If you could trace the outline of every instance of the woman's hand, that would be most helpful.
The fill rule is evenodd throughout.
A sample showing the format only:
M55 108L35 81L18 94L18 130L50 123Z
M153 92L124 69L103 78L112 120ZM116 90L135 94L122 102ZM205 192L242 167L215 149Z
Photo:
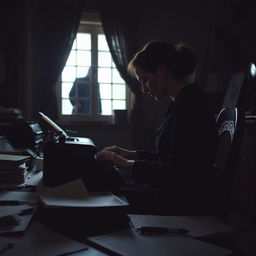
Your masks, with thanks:
M137 157L137 151L128 150L115 145L111 146L110 146L103 149L102 151L108 151L113 152L124 158L129 159L136 159Z
M134 164L134 160L130 160L123 157L120 154L104 149L102 151L97 154L96 159L100 161L104 161L105 160L110 161L116 166L120 168L132 168L133 164Z

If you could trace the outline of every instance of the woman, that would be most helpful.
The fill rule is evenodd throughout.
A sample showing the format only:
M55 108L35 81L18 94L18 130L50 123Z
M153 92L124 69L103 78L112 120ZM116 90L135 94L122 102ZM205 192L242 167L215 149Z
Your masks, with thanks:
M131 168L135 182L141 184L150 184L144 203L152 213L171 214L207 214L212 213L213 200L212 196L214 175L212 169L215 152L215 144L216 138L215 121L209 107L206 99L195 80L195 76L197 65L197 59L189 47L179 44L174 47L163 41L153 41L146 44L142 50L137 53L128 65L128 72L140 82L143 91L158 101L165 97L170 97L172 102L167 110L165 119L157 132L156 146L157 152L148 152L141 150L131 151L116 146L106 147L96 156L100 160L109 160L116 166L120 168Z

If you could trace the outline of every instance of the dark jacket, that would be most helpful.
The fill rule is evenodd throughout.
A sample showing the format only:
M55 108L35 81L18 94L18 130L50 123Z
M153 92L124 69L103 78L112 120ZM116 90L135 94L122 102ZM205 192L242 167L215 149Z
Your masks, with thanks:
M87 76L79 78L76 78L71 89L69 93L69 98L70 102L73 106L72 114L91 114L92 110L91 107L92 87L91 89L92 84L89 78L89 74ZM99 86L100 85L96 84L97 88L96 89L98 102L97 105L97 112L100 113L102 112L101 102L100 97ZM79 106L77 109L77 105Z
M194 210L199 212L203 211L201 207L208 208L209 201L212 194L214 175L212 168L214 160L216 147L216 132L214 116L211 113L207 100L205 96L197 84L191 84L182 89L175 101L171 103L166 113L166 118L158 130L157 135L156 144L157 152L153 152L139 151L139 156L134 165L133 172L136 183L146 183L152 185L151 204L155 204L155 207L171 213L183 214L191 214Z
M73 105L73 109L72 114L82 113L83 114L90 114L91 112L90 101L87 99L90 98L91 92L91 88L90 81L88 76L80 78L76 78L71 89L69 93L69 98L72 105ZM76 105L79 104L79 108L76 108Z

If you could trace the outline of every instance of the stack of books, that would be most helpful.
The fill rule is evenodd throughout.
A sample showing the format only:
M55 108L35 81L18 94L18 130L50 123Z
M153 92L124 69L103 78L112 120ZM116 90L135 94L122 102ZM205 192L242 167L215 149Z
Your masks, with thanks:
M30 159L30 156L19 155L15 154L10 154L0 153L0 186L5 185L16 186L16 185L24 183L29 175L28 167L28 163Z
M23 119L23 115L21 110L14 108L4 108L4 107L0 105L0 120L6 120L4 121L18 119Z

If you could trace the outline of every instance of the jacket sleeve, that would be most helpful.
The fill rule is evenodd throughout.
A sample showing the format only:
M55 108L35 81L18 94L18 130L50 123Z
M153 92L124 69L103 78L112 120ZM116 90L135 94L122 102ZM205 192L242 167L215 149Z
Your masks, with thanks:
M164 175L168 173L170 162L163 162L159 160L136 160L133 167L133 175L135 183L140 184L158 184L162 183L163 177Z
M138 156L137 159L140 160L158 160L159 157L157 152L151 151L141 150L136 151L138 152Z

